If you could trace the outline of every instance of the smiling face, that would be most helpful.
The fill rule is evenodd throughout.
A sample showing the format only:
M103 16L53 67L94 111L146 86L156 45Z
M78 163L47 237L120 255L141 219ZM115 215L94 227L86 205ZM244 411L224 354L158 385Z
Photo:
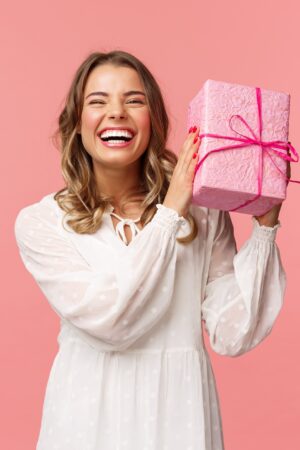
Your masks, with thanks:
M127 67L119 67L109 64L104 64L93 69L88 78L84 92L84 100L79 131L81 135L83 145L92 158L94 166L110 168L121 168L136 163L146 149L149 142L151 131L150 115L144 88L138 74L134 69ZM103 129L116 127L121 130L128 129L135 136L128 142L121 144L117 140L120 136L113 139L109 133L103 134L104 140L99 137ZM119 130L118 134L124 134ZM130 134L125 135L129 138Z

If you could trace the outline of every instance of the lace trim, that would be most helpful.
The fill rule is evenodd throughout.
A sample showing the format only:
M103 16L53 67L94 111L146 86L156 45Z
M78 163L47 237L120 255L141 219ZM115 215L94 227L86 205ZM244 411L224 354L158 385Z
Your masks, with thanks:
M257 219L253 216L252 215L253 229L253 233L254 237L260 240L267 241L271 241L271 242L275 240L278 228L282 227L281 226L280 220L274 227L269 227L264 225L260 225Z

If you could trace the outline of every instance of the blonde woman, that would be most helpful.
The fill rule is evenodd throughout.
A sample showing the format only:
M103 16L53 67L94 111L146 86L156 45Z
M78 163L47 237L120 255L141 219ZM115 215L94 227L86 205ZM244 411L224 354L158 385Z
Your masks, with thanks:
M92 53L82 62L75 75L59 118L59 125L55 140L61 151L61 164L65 185L60 191L48 194L36 203L26 206L18 213L15 224L15 234L23 262L60 318L59 348L51 370L46 390L37 450L184 450L220 450L224 448L220 409L213 370L203 341L202 319L213 350L221 355L238 356L258 345L270 332L282 306L286 280L275 238L279 223L280 204L261 217L254 218L251 236L237 253L230 213L191 204L195 164L198 160L199 128L190 129L177 158L166 146L169 123L159 86L143 63L127 52L113 51L108 53Z

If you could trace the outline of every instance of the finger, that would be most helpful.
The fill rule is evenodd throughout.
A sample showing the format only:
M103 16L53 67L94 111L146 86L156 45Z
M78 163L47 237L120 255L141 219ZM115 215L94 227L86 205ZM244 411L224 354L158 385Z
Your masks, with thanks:
M198 151L201 140L198 135L199 133L199 128L197 127L195 132L190 134L192 134L188 147L183 156L182 161L182 170L187 171L191 162L192 157L194 153Z
M200 158L199 155L199 151L195 151L193 155L190 162L189 166L186 173L186 177L188 180L193 182L196 174L196 172L195 170Z
M194 144L193 151L191 155L189 163L186 170L191 176L194 176L195 174L195 167L199 160L199 148L201 143L201 139L197 139L199 140Z
M182 161L185 157L186 153L188 150L190 139L191 133L192 135L193 129L195 127L191 127L189 130L185 140L177 156L177 167L176 165L177 171Z
M291 166L290 161L287 161L287 178L290 179L291 175ZM289 148L288 147L287 152L288 156L291 156L291 153Z
M291 168L290 161L288 161L287 168L287 176L290 180L291 174Z
M181 158L184 159L189 150L190 147L193 142L198 131L198 127L196 126L192 126L194 127L191 127L185 141L184 142L182 148L181 154Z
M184 144L180 157L175 168L176 173L181 176L185 180L189 179L193 180L194 171L195 165L197 162L197 158L193 158L193 154L196 153L199 148L200 143L200 139L195 139L198 134L199 129L200 128L196 126L191 129L191 131ZM191 162L192 159L196 161Z

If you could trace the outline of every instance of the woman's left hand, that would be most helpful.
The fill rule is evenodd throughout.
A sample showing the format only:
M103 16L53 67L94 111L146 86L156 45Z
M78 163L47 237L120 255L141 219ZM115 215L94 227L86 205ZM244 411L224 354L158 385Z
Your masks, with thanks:
M282 206L282 202L276 205L275 205L268 211L263 215L259 216L253 216L256 218L260 225L263 225L269 227L274 227L278 222L279 213ZM290 161L287 161L287 177L290 179L291 174ZM290 155L290 153L288 150L288 154Z
M260 226L264 225L265 226L270 227L274 227L278 222L279 213L282 206L282 201L281 203L273 206L271 210L267 211L264 215L258 216L254 216L257 220L258 221Z

